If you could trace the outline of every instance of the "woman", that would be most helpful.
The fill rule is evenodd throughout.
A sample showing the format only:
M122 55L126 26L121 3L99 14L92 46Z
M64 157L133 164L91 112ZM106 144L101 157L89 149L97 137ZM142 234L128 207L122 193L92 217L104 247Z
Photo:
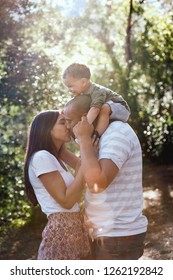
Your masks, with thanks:
M67 170L66 163L75 170L79 164L79 159L72 153L66 149L64 144L70 141L70 128L64 117L64 115L58 111L51 110L42 112L35 117L31 125L28 139L24 170L26 192L31 202L35 205L40 204L42 211L48 216L48 222L42 234L42 241L39 248L37 259L44 260L55 260L59 259L63 260L82 259L90 259L90 249L88 235L83 225L83 218L78 205L84 186L84 183L80 167L75 177Z

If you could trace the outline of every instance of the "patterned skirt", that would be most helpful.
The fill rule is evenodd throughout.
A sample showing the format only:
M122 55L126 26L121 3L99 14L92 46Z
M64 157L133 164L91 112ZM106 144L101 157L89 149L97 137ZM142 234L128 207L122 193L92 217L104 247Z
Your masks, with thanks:
M89 238L88 233L83 223L83 215L78 212L64 212L62 213L54 213L49 216L47 224L43 231L42 236L42 241L39 248L37 260L73 260L92 259L91 255L91 251Z

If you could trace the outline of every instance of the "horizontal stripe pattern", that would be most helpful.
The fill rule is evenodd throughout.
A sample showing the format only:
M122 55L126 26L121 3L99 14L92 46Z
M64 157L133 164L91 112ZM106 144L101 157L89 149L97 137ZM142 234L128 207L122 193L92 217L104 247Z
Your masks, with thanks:
M86 195L86 212L89 219L94 225L95 230L94 232L96 236L104 236L105 234L108 236L125 236L135 234L145 232L147 227L147 221L146 217L142 215L143 202L142 179L142 155L140 143L133 129L126 123L117 121L112 123L111 123L106 131L102 136L100 140L99 159L110 159L118 166L119 170L118 174L104 192L97 194L91 194L87 188Z

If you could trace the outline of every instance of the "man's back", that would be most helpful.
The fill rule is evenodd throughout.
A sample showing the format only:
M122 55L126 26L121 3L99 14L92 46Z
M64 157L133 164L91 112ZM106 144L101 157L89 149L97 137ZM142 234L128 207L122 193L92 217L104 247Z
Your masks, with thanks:
M94 232L95 236L127 236L141 233L146 231L147 227L147 219L142 214L143 199L142 190L142 156L140 143L133 129L126 123L117 121L110 124L108 128L102 136L100 140L99 159L109 159L113 161L119 169L119 171L117 175L108 187L101 193L91 194L89 190L86 191L86 213L89 219L95 226L95 230Z

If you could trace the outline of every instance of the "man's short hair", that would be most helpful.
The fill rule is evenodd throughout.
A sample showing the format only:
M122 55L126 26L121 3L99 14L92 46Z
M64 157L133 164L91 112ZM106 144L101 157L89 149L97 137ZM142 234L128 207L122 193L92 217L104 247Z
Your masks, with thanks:
M64 79L68 78L67 77L67 76L71 76L71 77L80 79L83 78L90 79L91 75L90 70L86 65L77 63L73 63L67 67L64 71L62 77Z
M91 96L89 95L78 95L80 96L76 96L66 103L65 107L72 106L76 112L80 113L81 112L83 113L81 114L87 113L88 113L88 112L90 108L91 100Z

